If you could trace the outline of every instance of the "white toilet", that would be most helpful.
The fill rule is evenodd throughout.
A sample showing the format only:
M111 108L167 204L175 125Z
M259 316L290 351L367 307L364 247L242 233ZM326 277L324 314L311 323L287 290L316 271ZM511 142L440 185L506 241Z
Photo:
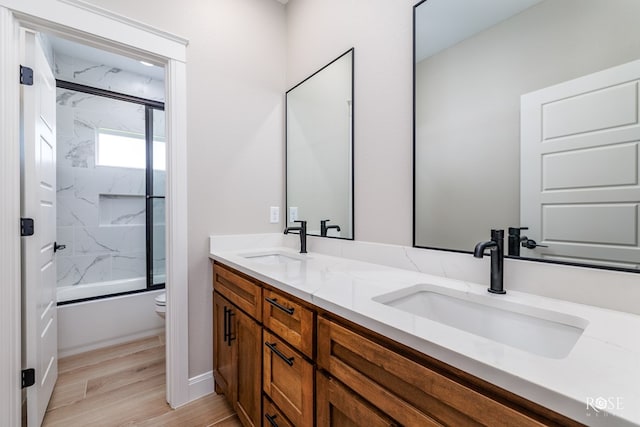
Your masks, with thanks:
M165 318L166 308L166 292L164 292L156 297L155 298L155 310L158 315L164 319Z

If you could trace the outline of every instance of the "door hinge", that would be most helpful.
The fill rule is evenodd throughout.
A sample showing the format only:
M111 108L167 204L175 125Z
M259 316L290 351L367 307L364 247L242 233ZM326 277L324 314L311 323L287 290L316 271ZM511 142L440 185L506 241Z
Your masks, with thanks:
M31 368L23 370L22 371L22 388L30 387L31 386L35 384L35 369Z
M24 85L33 85L33 69L31 68L20 65L20 83Z
M21 218L20 224L21 228L21 236L32 236L34 233L34 220L31 218Z

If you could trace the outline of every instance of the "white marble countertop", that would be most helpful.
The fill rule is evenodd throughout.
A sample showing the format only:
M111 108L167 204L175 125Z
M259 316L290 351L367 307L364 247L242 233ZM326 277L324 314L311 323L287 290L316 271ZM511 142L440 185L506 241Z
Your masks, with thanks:
M239 238L235 241L227 236L215 244L212 236L210 258L225 264L273 286L485 380L583 423L595 426L640 426L640 316L596 307L553 299L509 290L506 295L490 295L484 285L312 252L303 255L288 247L267 245L274 243L268 239L261 241ZM497 300L565 314L586 320L587 326L569 354L563 358L551 358L538 355L409 313L373 300L377 296L419 284L425 283ZM246 256L274 253L275 252L299 258L299 262L268 265Z

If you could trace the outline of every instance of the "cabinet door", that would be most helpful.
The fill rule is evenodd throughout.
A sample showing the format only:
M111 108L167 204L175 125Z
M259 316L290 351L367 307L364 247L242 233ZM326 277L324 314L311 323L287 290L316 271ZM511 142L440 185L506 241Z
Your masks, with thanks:
M231 338L233 346L237 350L236 373L236 390L234 408L244 426L261 426L261 406L262 350L261 346L262 340L262 327L250 317L235 307L233 307L231 316L233 320L232 325Z
M375 409L349 390L336 380L327 378L325 375L318 373L316 376L317 427L356 427L360 426L375 427L389 427L398 425Z
M230 329L228 312L232 305L215 291L213 297L213 373L217 392L225 395L231 403L235 400L233 393L235 386L235 368L234 364L235 354L235 346L231 346L227 338L229 327Z

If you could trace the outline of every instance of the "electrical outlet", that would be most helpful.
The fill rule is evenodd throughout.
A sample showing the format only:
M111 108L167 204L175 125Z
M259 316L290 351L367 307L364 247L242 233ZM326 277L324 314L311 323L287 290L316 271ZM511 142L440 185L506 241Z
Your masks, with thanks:
M290 223L295 221L298 220L298 207L290 207L289 210L289 221Z
M275 206L271 206L270 209L270 223L274 224L280 222L279 215L279 207Z

